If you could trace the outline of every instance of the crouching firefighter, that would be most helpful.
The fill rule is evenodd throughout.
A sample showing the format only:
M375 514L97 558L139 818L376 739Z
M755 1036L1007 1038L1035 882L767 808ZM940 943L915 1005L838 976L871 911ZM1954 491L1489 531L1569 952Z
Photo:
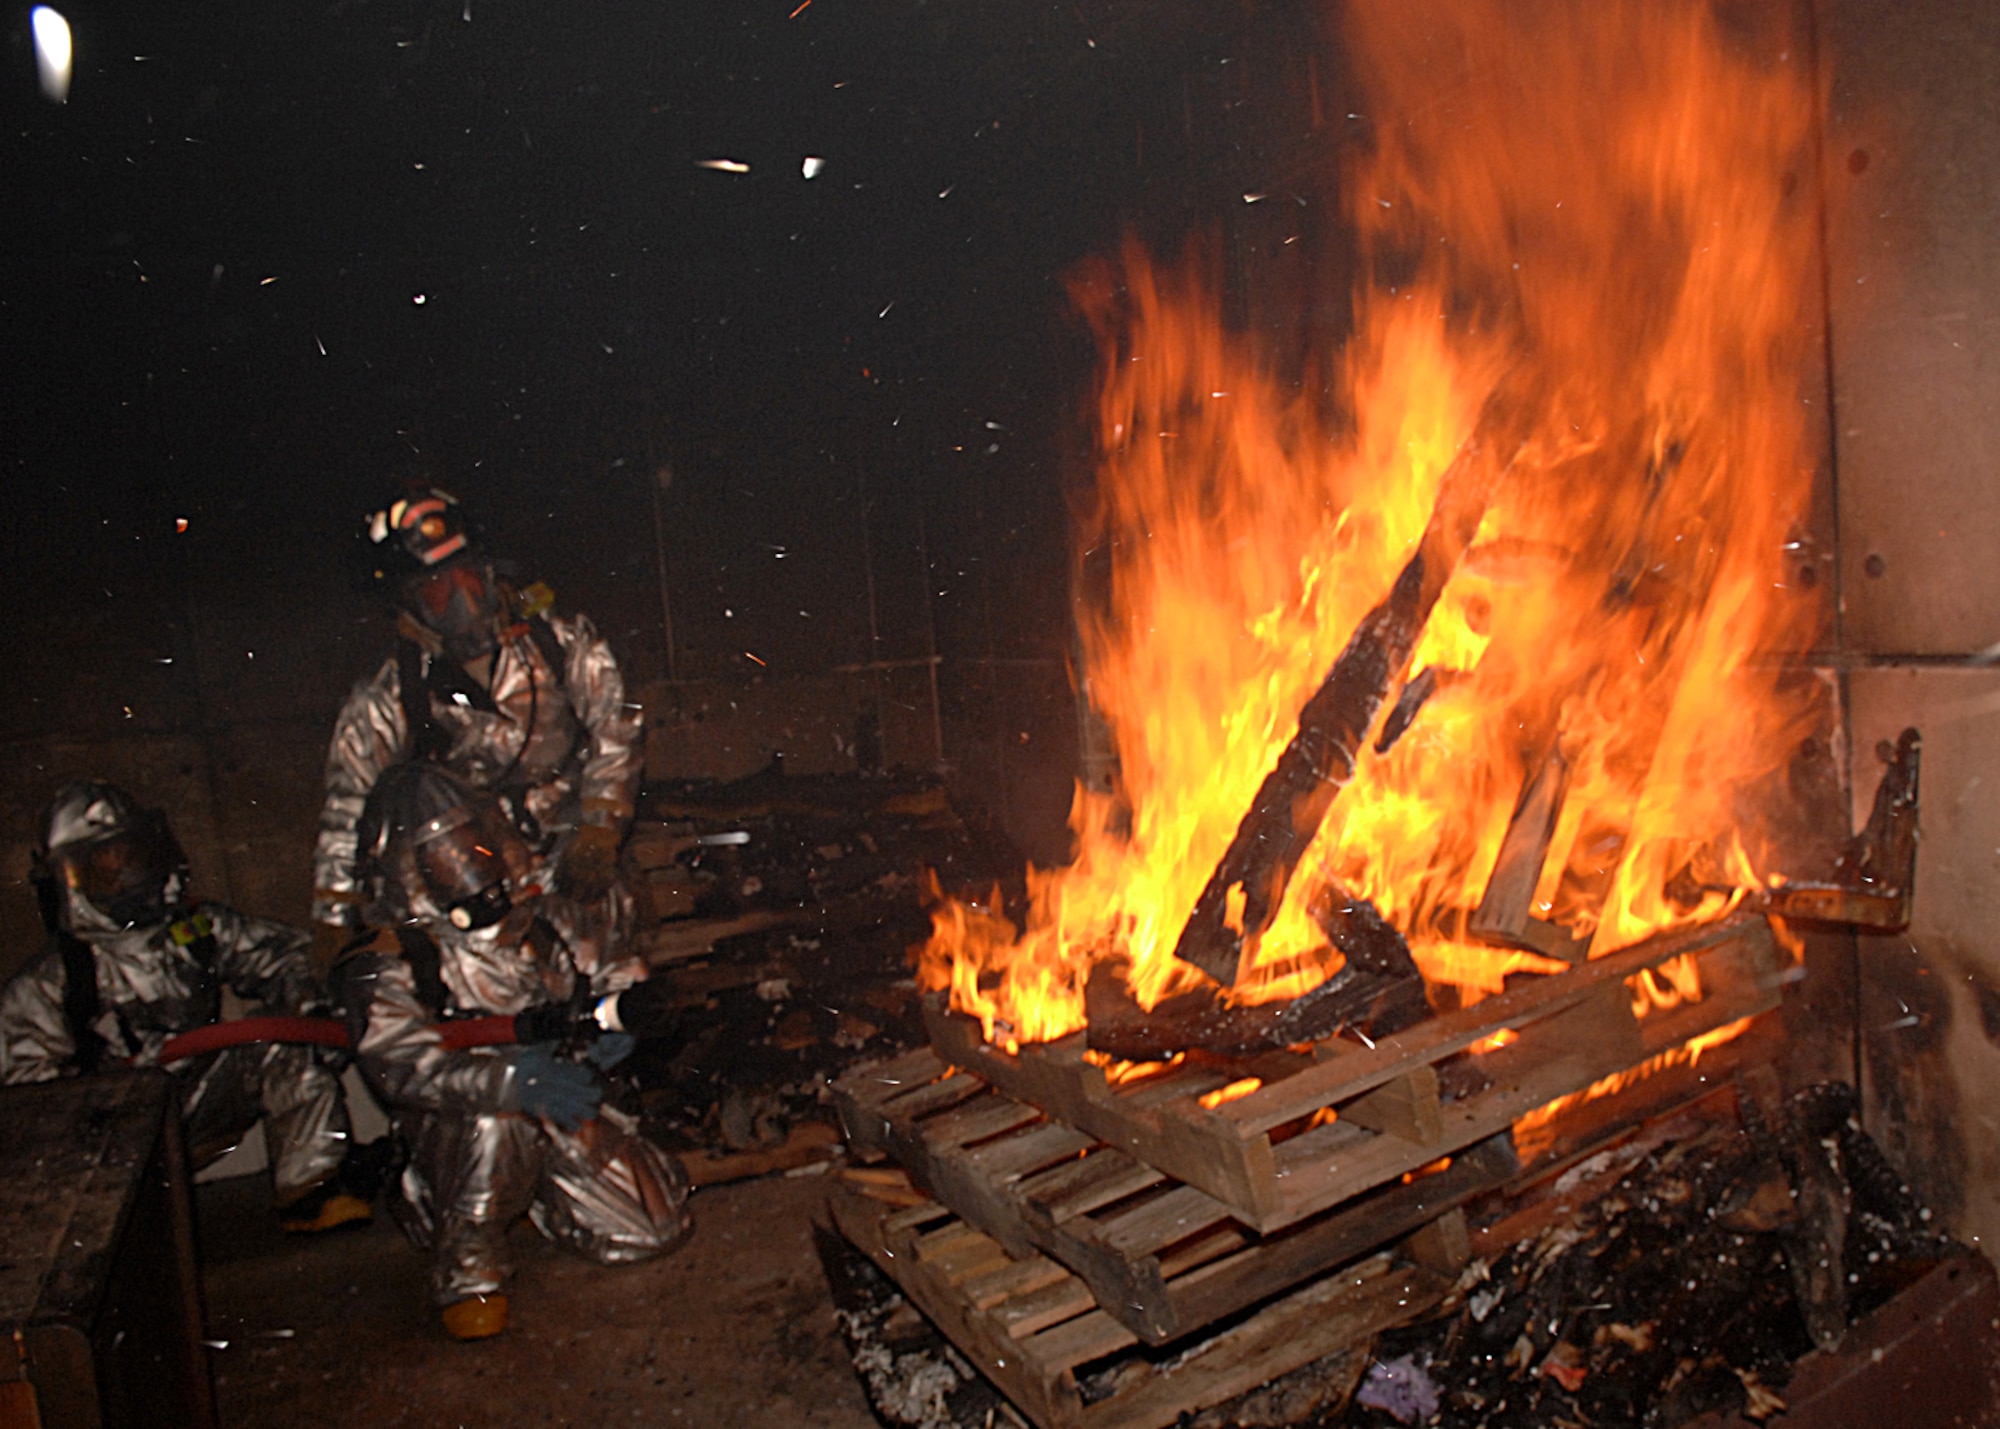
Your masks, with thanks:
M621 1264L652 1258L674 1247L689 1230L686 1175L679 1162L641 1135L636 1120L607 1104L602 1073L631 1052L635 1038L669 1030L663 985L644 982L645 966L590 943L600 926L562 898L540 893L546 872L498 800L432 763L420 761L391 768L378 781L359 822L363 908L379 930L348 949L333 972L361 1071L388 1109L408 1152L397 1213L411 1239L434 1252L433 1291L448 1334L466 1340L500 1333L507 1321L505 1232L524 1213L544 1236L598 1263ZM456 1020L511 1016L515 1045L449 1046L442 1030Z
M270 1013L294 1016L325 1010L324 990L311 970L306 933L213 903L190 901L186 859L163 814L107 782L75 782L61 789L39 819L32 873L50 940L0 991L0 1083L27 1083L127 1066L160 1066L170 1040L217 1022L224 986ZM190 1156L197 1168L222 1157L263 1117L279 1215L286 1230L309 1231L370 1219L369 1201L348 1189L341 1173L350 1147L347 1111L338 1078L344 1056L319 1047L265 1043L230 1047L173 1062Z

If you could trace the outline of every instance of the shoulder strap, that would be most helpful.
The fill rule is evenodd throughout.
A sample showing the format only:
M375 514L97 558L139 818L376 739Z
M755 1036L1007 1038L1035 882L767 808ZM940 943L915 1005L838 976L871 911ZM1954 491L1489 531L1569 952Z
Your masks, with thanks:
M525 619L529 636L559 686L566 687L566 653L555 630L544 614L538 613Z
M435 941L419 926L406 924L397 928L396 933L404 959L411 969L418 998L434 1017L443 1017L448 996L441 977L441 952Z
M432 715L429 684L424 667L423 652L414 641L403 639L398 642L397 653L399 696L412 753L414 757L435 758L448 751L448 741Z
M59 930L54 934L65 972L63 1008L80 1068L87 1075L99 1069L107 1049L106 1041L94 1028L101 1011L94 952L85 941L66 931Z

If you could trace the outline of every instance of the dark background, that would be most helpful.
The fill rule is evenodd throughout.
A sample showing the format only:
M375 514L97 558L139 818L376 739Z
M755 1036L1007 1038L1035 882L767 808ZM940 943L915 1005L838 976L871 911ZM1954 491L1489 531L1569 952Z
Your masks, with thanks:
M389 649L387 621L346 585L352 532L402 475L423 471L467 499L502 550L600 623L649 701L655 772L729 774L787 742L790 713L738 748L713 733L732 711L840 702L827 672L871 662L913 731L891 754L944 765L1038 859L1059 858L1077 734L1068 681L1067 496L1087 474L1093 346L1065 303L1064 274L1132 232L1169 254L1190 234L1213 243L1233 322L1296 330L1346 317L1298 301L1331 245L1326 175L1344 123L1318 6L1295 3L944 4L910 0L625 0L579 7L456 0L169 6L75 2L76 76L65 106L37 93L25 4L7 15L0 169L5 178L4 570L14 658L0 715L7 878L23 875L30 817L58 777L102 771L174 809L207 887L260 910L300 916L324 735L342 694Z

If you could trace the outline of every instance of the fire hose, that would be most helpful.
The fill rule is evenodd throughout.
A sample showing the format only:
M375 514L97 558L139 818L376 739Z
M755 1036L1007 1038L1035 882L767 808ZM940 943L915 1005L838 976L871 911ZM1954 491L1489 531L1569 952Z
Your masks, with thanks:
M333 1018L294 1016L254 1016L210 1024L173 1036L163 1044L158 1061L164 1065L228 1047L269 1042L305 1044L344 1049L352 1047L346 1024ZM432 1024L444 1049L451 1050L510 1044L517 1042L515 1017L495 1015Z

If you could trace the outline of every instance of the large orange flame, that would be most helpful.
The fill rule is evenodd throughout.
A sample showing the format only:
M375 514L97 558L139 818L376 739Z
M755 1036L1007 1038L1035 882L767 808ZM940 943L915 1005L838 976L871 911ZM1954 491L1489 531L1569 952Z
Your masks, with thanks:
M1314 691L1365 611L1384 595L1424 528L1442 475L1500 377L1537 395L1537 426L1438 605L1405 675L1434 670L1437 690L1386 755L1367 748L1256 952L1248 998L1296 995L1339 965L1306 907L1327 879L1368 898L1405 933L1427 978L1487 992L1511 971L1560 965L1470 941L1464 923L1485 888L1524 781L1557 749L1569 780L1534 909L1602 952L1670 926L1717 917L1767 877L1754 793L1810 727L1809 693L1787 687L1771 654L1808 645L1819 606L1786 584L1784 550L1805 513L1813 461L1807 401L1818 231L1806 174L1817 97L1800 49L1725 26L1701 3L1356 0L1345 8L1344 44L1371 98L1372 151L1345 166L1341 191L1369 272L1326 394L1283 381L1224 325L1203 262L1163 272L1136 246L1077 275L1072 294L1101 339L1098 484L1078 545L1100 595L1078 605L1087 694L1115 738L1122 769L1114 794L1075 793L1073 865L1030 874L1025 928L991 906L944 900L921 961L925 978L1004 1041L1047 1040L1083 1024L1082 986L1094 961L1120 959L1142 1004L1201 981L1171 951L1195 899ZM1660 1004L1701 994L1689 968L1634 991Z

